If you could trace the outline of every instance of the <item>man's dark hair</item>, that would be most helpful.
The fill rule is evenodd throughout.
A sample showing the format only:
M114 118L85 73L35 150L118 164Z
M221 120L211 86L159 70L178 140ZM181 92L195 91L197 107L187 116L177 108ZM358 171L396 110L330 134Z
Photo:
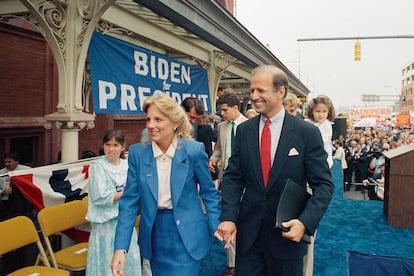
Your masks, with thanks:
M8 158L13 159L15 161L20 161L20 157L18 152L14 151L10 151L10 152L4 154L3 159Z
M229 107L236 106L240 107L240 101L236 94L230 92L226 92L220 97L219 98L217 102L218 105L227 104Z
M203 103L198 98L194 97L187 97L182 101L181 105L184 109L186 112L190 112L190 110L194 107L197 114L199 115L203 115L204 113L205 112Z

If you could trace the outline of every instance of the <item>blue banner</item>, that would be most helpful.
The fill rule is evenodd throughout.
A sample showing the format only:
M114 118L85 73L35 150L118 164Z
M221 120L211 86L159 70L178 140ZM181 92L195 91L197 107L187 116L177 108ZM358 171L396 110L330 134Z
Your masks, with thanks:
M143 114L142 105L145 98L156 93L166 93L180 104L187 96L198 97L204 104L207 113L211 113L207 71L203 68L187 64L157 53L99 33L94 32L89 48L89 54L92 88L93 107L96 114Z

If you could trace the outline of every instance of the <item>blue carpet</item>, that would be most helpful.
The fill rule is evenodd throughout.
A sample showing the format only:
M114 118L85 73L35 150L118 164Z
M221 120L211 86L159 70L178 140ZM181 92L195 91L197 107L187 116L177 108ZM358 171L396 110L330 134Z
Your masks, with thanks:
M346 251L355 251L369 254L373 254L402 257L414 257L414 247L412 246L414 238L414 229L393 228L388 226L386 217L383 216L383 201L362 200L344 199L342 189L342 178L339 164L336 162L332 170L333 180L335 184L335 191L333 199L325 215L320 224L315 244L314 276L337 275L347 275Z
M413 245L414 237L414 230L410 229L392 228L387 225L387 219L382 215L383 211L383 203L379 201L343 199L341 168L339 164L335 163L332 169L333 180L335 184L335 192L331 203L326 213L319 226L315 244L314 271L314 276L336 276L347 275L346 251L356 251L364 253L402 257L414 257L414 249ZM216 241L213 246L208 255L202 260L200 272L199 276L221 276L226 266L226 254L221 242Z
M199 275L202 276L221 276L226 267L226 252L224 248L224 243L221 242L216 239L211 249L206 257L202 260Z

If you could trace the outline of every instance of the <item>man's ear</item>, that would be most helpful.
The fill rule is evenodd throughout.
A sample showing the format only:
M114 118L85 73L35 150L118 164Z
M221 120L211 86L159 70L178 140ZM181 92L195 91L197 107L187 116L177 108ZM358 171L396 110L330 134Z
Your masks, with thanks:
M281 86L277 92L281 94L283 100L284 97L285 99L285 97L287 93L286 89L283 85L282 88Z

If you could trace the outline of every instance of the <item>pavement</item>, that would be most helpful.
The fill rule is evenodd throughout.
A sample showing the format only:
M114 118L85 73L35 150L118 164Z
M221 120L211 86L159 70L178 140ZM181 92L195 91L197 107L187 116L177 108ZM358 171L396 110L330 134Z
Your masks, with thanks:
M352 185L350 190L348 191L344 191L344 198L354 199L359 200L369 200L368 193L367 195L367 190L363 189L364 190L359 190L355 191L355 187L356 186ZM364 192L366 193L363 193Z

